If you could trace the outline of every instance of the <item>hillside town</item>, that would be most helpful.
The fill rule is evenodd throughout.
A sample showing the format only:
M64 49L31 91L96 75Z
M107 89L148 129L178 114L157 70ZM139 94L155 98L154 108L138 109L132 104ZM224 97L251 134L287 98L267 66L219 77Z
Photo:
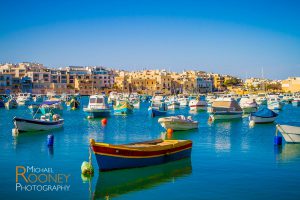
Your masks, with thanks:
M136 92L140 94L146 94L150 95L157 94L162 94L166 95L175 94L180 94L222 92L233 92L239 94L244 94L264 92L285 92L292 93L300 91L300 77L289 77L284 80L271 80L263 78L248 78L244 80L235 76L199 71L184 71L180 73L163 70L151 70L129 71L112 69L99 66L70 66L62 68L47 67L40 63L24 62L15 64L7 63L0 65L0 94L21 93L45 94L49 93L64 94L62 93L71 94L79 93L82 95L89 95L103 92L108 93L112 91L130 93Z

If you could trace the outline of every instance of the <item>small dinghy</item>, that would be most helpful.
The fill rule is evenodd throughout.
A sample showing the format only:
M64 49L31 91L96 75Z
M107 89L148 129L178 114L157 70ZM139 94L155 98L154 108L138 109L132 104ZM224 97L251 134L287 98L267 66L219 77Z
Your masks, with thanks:
M129 168L144 167L152 165L156 165L161 164L168 162L182 159L191 156L192 145L192 141L188 140L163 140L161 139L143 142L133 143L120 145L116 145L104 143L97 142L96 143L94 139L90 139L90 144L95 154L100 171L104 171L120 169Z
M198 121L193 121L191 116L186 117L182 115L180 115L176 116L166 117L158 119L158 121L161 125L163 127L167 130L168 128L175 130L173 131L180 130L184 130L197 129L198 127Z
M276 118L278 115L278 114L269 109L265 107L262 108L257 111L258 112L252 113L250 114L249 118L250 122L257 123L270 123L274 122Z
M64 123L64 119L61 119L59 115L58 114L54 114L53 116L49 114L45 115L44 115L39 119L29 119L16 117L15 116L13 120L15 128L18 132L37 131L46 131L55 129L60 128L62 127Z

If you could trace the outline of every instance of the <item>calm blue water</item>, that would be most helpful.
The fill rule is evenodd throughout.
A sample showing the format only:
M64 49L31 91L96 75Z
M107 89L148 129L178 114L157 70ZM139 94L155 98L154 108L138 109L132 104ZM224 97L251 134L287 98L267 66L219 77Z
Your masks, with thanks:
M100 119L87 120L82 110L74 111L64 110L65 125L63 129L51 132L55 137L54 147L52 150L47 147L46 142L49 132L25 133L14 138L10 132L13 127L12 120L14 116L30 116L29 110L24 107L16 110L0 109L0 167L1 173L0 186L0 199L51 199L55 198L78 199L104 199L108 196L113 199L237 199L299 199L300 191L298 187L300 183L300 146L296 144L286 144L279 148L275 148L273 144L273 138L275 131L275 124L257 125L253 128L248 127L248 117L241 120L222 122L208 123L208 114L205 112L189 114L200 122L199 129L195 131L175 132L172 138L179 139L189 139L193 141L192 158L163 165L144 168L100 173L96 170L94 177L89 181L82 181L80 167L82 162L88 159L88 152L89 138L94 138L98 141L117 144L131 142L155 139L159 137L164 130L158 123L156 118L150 118L147 114L147 104L143 104L141 109L135 110L132 115L124 116L112 116L108 118L108 123L106 127L102 127ZM71 175L69 184L71 185L70 192L16 192L16 169L18 165L42 167L51 167L54 171ZM278 122L300 121L300 108L286 105L279 115ZM180 109L175 114L188 114L189 109ZM93 155L93 166L98 169L97 164ZM83 105L87 105L87 98L82 98Z

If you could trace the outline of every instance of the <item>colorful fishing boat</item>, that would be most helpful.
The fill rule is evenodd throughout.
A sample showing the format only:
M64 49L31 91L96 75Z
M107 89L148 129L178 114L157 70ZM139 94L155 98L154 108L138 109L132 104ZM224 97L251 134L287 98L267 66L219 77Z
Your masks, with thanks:
M182 115L177 115L179 116L173 116L169 117L159 118L158 121L161 125L162 127L166 129L166 130L170 128L171 129L175 131L178 130L186 130L197 129L198 127L198 121L194 121L191 116L186 117Z
M91 138L90 144L95 154L100 171L105 171L128 168L144 167L146 166L162 164L168 162L182 159L191 156L192 145L192 141L188 140L163 140L161 139L143 142L134 143L121 145L116 145L104 143L99 143L92 139Z
M133 109L134 109L133 105L132 105L127 101L120 101L117 105L113 107L114 109L114 114L121 115L119 114L124 115L131 113L132 113Z
M269 109L265 107L261 107L257 112L253 113L250 114L249 118L250 122L257 123L273 123L278 115L278 114Z
M99 95L94 95L90 96L89 101L89 103L87 107L83 108L84 112L87 114L88 118L93 118L104 117L109 116L111 111L109 106L107 97L103 94Z
M78 109L80 106L80 101L75 97L77 96L72 96L72 98L71 96L69 100L68 100L66 104L68 108L72 109L73 110Z
M168 108L166 104L167 103L161 102L154 102L156 101L152 102L149 108L148 107L148 112L151 117L160 116L166 115L167 113Z

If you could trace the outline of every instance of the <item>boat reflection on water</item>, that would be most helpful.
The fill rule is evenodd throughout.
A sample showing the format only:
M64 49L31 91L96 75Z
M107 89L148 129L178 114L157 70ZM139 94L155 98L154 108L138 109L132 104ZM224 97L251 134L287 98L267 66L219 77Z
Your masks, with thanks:
M173 181L181 177L185 177L191 174L192 170L191 163L191 158L181 160L172 162L166 164L148 167L140 168L128 169L106 172L100 172L98 178L96 186L94 193L93 199L100 199L110 197L108 198L114 197L125 194L130 192L142 190L154 187L158 185L166 182Z
M285 162L290 161L297 159L300 159L300 144L287 144L287 143L282 146L275 146L276 160L281 162Z

